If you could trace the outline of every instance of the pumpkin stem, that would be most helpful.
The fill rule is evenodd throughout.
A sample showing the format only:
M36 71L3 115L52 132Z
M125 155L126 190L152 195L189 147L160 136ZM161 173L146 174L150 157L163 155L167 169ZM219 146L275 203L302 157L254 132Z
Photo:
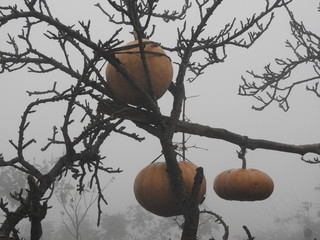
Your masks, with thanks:
M243 156L242 161L242 169L246 169L246 160L245 156Z
M238 155L238 159L239 157L242 161L242 169L246 169L246 160L245 156L246 152L246 148L245 147L241 147L241 151L237 151Z

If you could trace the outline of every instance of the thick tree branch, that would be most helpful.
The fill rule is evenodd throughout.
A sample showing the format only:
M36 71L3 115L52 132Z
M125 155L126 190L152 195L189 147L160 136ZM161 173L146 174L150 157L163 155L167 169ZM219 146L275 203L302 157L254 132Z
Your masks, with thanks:
M227 130L222 128L214 128L209 126L193 123L182 121L178 121L175 132L183 132L189 134L210 138L219 139L241 146L244 146L248 149L254 150L257 149L263 149L293 153L299 154L303 156L308 153L314 153L320 155L320 143L312 144L297 145L278 142L260 139L253 139ZM156 124L155 117L151 112L145 110L137 109L133 108L129 106L121 106L117 105L112 102L108 101L101 101L98 106L98 111L114 117L124 118L129 120L140 125L143 124L148 126ZM166 116L162 116L165 122L170 121L170 118ZM160 134L153 127L154 131L149 133L156 135Z

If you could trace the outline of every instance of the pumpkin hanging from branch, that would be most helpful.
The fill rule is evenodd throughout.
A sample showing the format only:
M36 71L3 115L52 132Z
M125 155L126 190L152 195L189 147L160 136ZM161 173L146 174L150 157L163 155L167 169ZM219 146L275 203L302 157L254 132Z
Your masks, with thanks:
M173 189L170 182L168 174L166 170L167 166L165 162L156 162L149 165L140 171L137 176L134 183L134 193L137 200L142 207L151 212L157 215L165 217L169 217L174 216L181 215L182 213L178 205L178 201L175 196ZM190 197L196 173L197 166L190 162L185 161L178 162L180 168L182 172L182 176L184 183L186 187L188 196ZM198 204L202 203L204 196L206 192L206 180L204 176L203 178L198 196Z
M230 169L225 171L221 173L216 177L214 181L213 188L217 195L222 198L227 200L250 201L254 201L267 199L272 193L274 188L274 184L272 179L265 173L259 170L255 169L246 169L246 160L243 154L239 154L243 162L242 168L238 169Z
M147 39L142 39L144 45L143 50L146 59L147 67L148 71L146 71L142 61L138 41L135 34L135 40L130 42L125 45L128 49L117 51L115 52L115 56L123 67L135 80L137 85L146 93L157 100L162 97L169 87L172 81L173 75L173 69L171 60L165 53L163 49L158 44ZM106 71L106 75L107 83L115 96L127 103L135 105L143 106L145 102L144 94L139 91L130 80L125 77L111 64L107 64ZM149 78L147 72L148 72L149 70Z

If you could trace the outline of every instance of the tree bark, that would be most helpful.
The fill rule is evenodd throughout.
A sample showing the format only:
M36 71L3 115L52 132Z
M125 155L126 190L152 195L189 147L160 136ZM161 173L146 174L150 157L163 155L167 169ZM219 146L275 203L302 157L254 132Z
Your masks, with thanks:
M223 140L252 150L259 149L264 149L285 152L303 155L310 153L320 154L320 143L299 145L278 142L261 139L255 139L226 130L222 128L216 128L204 125L182 121L178 121L174 132L182 132L193 135ZM99 102L98 111L116 118L122 118L130 120L150 133L159 137L159 132L151 125L157 124L156 117L149 111L135 108L125 105L118 105L111 101L105 100ZM164 122L169 121L170 117L164 116L163 117Z
M47 176L43 176L38 185L34 179L30 174L28 177L29 190L26 199L21 199L22 203L20 205L15 211L11 212L7 211L6 214L6 218L1 225L0 230L0 239L9 239L10 233L15 233L15 226L24 218L29 216L31 223L30 239L35 240L39 240L42 234L42 230L41 221L45 218L47 211L47 205L45 201L43 204L40 203L41 199L45 193L52 183L52 179Z
M198 198L201 185L204 177L203 172L203 167L198 167L197 170L194 180L194 182L191 194L190 199L188 199L188 208L184 216L185 219L184 226L181 239L184 240L194 240L197 235L198 228L199 222L199 215L200 213L198 205Z

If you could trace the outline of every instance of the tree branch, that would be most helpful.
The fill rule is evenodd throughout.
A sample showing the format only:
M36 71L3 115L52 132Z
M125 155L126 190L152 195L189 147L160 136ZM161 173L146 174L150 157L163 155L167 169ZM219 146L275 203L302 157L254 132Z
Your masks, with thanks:
M182 132L193 135L216 139L220 139L240 146L244 146L245 145L247 149L255 150L256 149L263 149L293 153L304 155L308 153L314 153L320 155L320 143L314 144L310 144L298 145L283 143L272 141L260 139L253 139L227 130L222 128L214 128L209 126L193 123L182 121L178 121L175 132ZM154 114L146 110L136 109L129 106L119 106L109 101L101 101L99 103L97 111L115 117L124 118L130 120L135 123L140 124L144 124L148 126L153 125L156 123ZM170 121L170 117L164 116L163 117L164 122ZM152 134L158 135L160 133L155 130Z
M223 240L228 240L229 236L229 227L222 218L222 217L215 213L211 211L205 209L200 211L200 214L204 213L212 215L216 217L216 222L217 222L223 226L224 230L224 235L222 237Z
M294 54L295 58L289 58L285 59L275 58L275 64L281 69L278 71L272 69L271 64L267 64L264 68L264 72L261 74L254 73L253 71L246 71L255 81L249 82L246 78L242 77L243 84L239 86L239 95L246 96L252 96L260 102L260 106L253 106L252 108L259 111L264 109L272 103L277 102L284 111L289 111L289 97L294 88L302 85L306 85L306 89L315 93L319 98L318 87L318 83L320 79L320 47L320 36L306 29L303 23L299 23L287 6L285 6L291 19L290 24L292 34L295 40L295 43L291 43L290 41L286 40L286 47L290 49ZM314 71L314 76L303 78L297 75L306 65L311 65ZM294 74L298 80L294 80ZM310 88L311 83L315 85Z

